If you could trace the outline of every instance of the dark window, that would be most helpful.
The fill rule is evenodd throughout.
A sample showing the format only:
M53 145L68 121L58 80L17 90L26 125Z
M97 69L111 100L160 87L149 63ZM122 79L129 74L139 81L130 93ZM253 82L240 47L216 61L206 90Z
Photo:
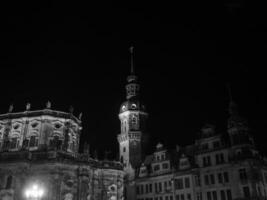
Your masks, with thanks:
M211 164L211 160L210 156L207 156L207 166L210 166Z
M152 190L152 184L149 184L149 191L151 194Z
M136 193L139 194L140 194L139 186L137 185L136 189Z
M199 175L195 175L195 180L196 186L200 186L201 185L200 176Z
M197 192L197 200L202 200L202 193L201 192Z
M250 191L248 186L244 186L246 187L243 187L243 191L245 199L246 198L250 198Z
M205 175L204 177L205 185L209 185L209 179L208 175Z
M158 192L158 187L157 183L154 184L155 190L155 192Z
M220 142L219 141L215 141L214 143L213 141L213 148L219 148L220 146Z
M212 192L207 192L207 200L212 200L211 193Z
M12 149L16 149L18 146L18 141L19 143L18 138L13 138L11 139L10 148Z
M6 181L6 185L5 189L10 189L12 185L12 181L13 177L12 176L8 176Z
M228 172L224 172L223 174L224 178L224 182L228 183L229 181L229 179Z
M217 192L215 191L212 192L213 200L217 200Z
M183 189L183 179L181 178L177 179L175 179L175 189Z
M188 193L187 196L187 200L191 200L191 194Z
M140 185L141 190L140 188L140 194L143 194L144 193L144 189L143 185Z
M123 152L126 152L126 147L123 147Z
M146 184L146 193L149 193L149 186L150 185Z
M161 182L157 183L159 184L159 192L163 191L162 190L162 186Z
M185 188L189 188L190 186L190 180L187 176L187 178L185 178Z
M165 200L169 200L169 197L167 196L165 196Z
M239 169L239 174L241 182L242 181L246 181L247 179L247 175L246 170L244 167L243 169Z
M219 155L217 154L215 155L216 163L216 164L220 164Z
M224 154L222 152L220 155L220 162L222 163L226 162L224 160Z
M164 185L165 190L167 187L167 182L165 180Z
M221 199L222 200L226 200L226 198L224 190L222 190L220 191Z
M168 169L169 168L169 164L167 163L163 163L162 167L164 168L162 169Z
M181 200L184 200L184 194L181 194Z
M180 200L179 196L180 197L181 196L177 195L175 196L175 200Z
M173 200L173 196L170 196L170 200Z
M160 168L160 166L159 165L155 165L154 167L154 171L158 171Z
M218 182L221 183L223 182L222 175L221 173L218 173Z
M210 174L210 180L211 184L215 184L215 179L213 174Z
M232 200L232 196L231 191L229 188L227 191L227 198L228 200Z

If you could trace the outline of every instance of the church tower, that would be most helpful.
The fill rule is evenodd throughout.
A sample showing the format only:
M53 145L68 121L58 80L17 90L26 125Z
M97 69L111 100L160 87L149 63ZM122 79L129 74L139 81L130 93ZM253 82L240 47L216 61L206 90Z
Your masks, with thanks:
M140 166L142 161L142 150L144 133L146 128L146 119L148 114L146 113L144 105L141 103L140 98L139 92L140 88L137 77L135 74L133 62L133 47L130 48L131 58L131 74L127 77L126 92L126 101L122 103L119 113L119 117L121 124L121 131L118 136L120 161L123 163L124 169L126 173L130 177L134 178L134 169Z

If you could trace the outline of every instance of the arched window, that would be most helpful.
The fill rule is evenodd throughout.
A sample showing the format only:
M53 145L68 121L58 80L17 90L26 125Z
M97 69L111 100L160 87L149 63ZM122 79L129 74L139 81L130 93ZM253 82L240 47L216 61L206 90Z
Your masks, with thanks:
M10 147L10 149L17 149L19 145L19 137L17 136L15 136L11 138Z
M120 157L120 162L123 163L123 156Z
M38 137L36 135L32 135L31 137L30 135L29 147L34 147L38 146Z
M10 174L7 178L6 185L5 189L10 189L12 185L12 180L13 178Z

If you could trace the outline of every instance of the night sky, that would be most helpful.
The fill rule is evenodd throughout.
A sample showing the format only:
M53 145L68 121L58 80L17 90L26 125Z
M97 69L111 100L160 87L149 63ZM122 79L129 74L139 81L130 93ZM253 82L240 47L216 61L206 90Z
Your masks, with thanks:
M55 3L45 2L34 4L23 1L17 4L11 3L2 7L5 11L1 21L0 57L1 75L1 92L0 113L6 113L10 104L14 103L14 112L24 111L26 103L30 102L33 110L44 108L46 101L51 100L53 109L67 111L72 104L76 116L83 111L83 128L82 142L89 141L93 152L96 148L101 156L105 150L112 151L110 158L114 158L118 150L117 135L121 129L118 114L120 105L125 99L125 90L126 78L130 71L130 61L129 48L132 44L135 48L135 68L140 81L142 97L149 114L148 129L151 138L149 146L152 151L157 142L161 142L171 149L175 144L184 145L192 143L200 129L206 123L215 123L218 132L225 132L228 115L228 107L229 99L226 84L231 83L233 99L239 104L240 113L249 120L250 128L260 149L266 154L265 137L267 133L267 98L266 75L264 69L267 65L266 53L267 45L265 11L263 6L240 0L226 1L188 1L175 2L178 4L156 4L105 4L99 5L73 2Z

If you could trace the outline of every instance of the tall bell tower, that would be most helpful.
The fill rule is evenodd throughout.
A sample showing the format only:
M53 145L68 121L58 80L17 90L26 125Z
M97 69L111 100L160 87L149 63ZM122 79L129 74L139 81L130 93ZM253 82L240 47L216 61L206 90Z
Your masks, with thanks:
M130 48L131 58L131 74L127 77L126 92L126 101L122 103L119 113L119 117L121 124L121 131L118 136L120 161L123 163L124 169L129 178L134 176L134 171L136 167L140 166L142 159L142 150L144 134L146 129L146 119L148 115L145 110L144 106L141 102L139 93L140 87L137 77L135 74L133 60L133 47Z

